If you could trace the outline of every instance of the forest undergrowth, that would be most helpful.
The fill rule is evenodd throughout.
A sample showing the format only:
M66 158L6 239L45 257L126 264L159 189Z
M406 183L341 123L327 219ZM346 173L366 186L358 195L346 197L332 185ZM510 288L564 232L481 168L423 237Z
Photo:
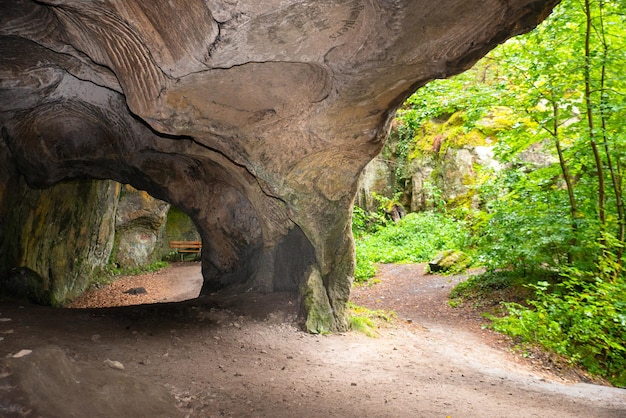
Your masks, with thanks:
M353 228L357 251L356 281L365 282L375 275L376 263L426 262L445 250L465 253L465 265L481 266L485 272L460 284L451 294L451 304L468 303L485 304L490 327L514 337L521 345L532 344L557 354L620 387L626 387L626 275L624 271L626 239L623 173L626 168L626 59L626 5L622 1L599 0L563 0L546 21L530 33L512 39L495 49L468 71L450 79L433 81L414 93L398 111L392 134L393 145L382 151L385 159L394 162L395 196L376 196L379 210L354 209ZM468 149L474 146L490 147L497 164L486 166L475 162L470 173L463 178L464 195L449 196L445 161L455 149ZM392 205L415 205L412 168L427 161L433 167L431 176L423 184L420 207L396 223L387 219L386 213Z

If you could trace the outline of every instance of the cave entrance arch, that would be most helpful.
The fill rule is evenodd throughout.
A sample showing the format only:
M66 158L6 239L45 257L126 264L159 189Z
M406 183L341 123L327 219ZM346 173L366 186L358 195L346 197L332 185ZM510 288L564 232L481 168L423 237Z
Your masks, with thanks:
M128 185L123 185L110 180L79 180L62 182L47 188L38 189L29 187L21 176L14 181L11 193L14 197L11 203L12 209L2 220L4 228L0 254L2 275L1 290L10 296L25 297L36 303L64 306L78 298L92 286L106 282L111 272L135 270L159 262L171 253L167 240L167 217L172 206ZM174 207L175 216L170 216L172 233L199 240L200 236L192 220L181 211ZM200 277L197 294L201 285L200 266L198 262L196 276Z
M314 263L314 251L302 231L296 226L269 252L275 263L268 264L263 252L264 248L253 241L248 247L242 246L243 261L235 263L231 271L223 272L213 266L216 251L218 259L224 241L214 242L210 238L224 231L202 230L197 227L197 218L202 211L193 212L189 215L178 207L155 197L150 193L112 180L84 180L62 181L46 187L36 188L30 187L22 176L16 176L13 184L10 216L3 221L7 226L2 242L2 267L5 292L27 297L37 303L64 306L79 298L108 269L130 270L165 259L178 260L178 256L169 246L169 240L185 240L202 241L204 245L203 270L214 281L207 283L199 265L191 274L194 285L181 285L189 299L197 297L201 289L207 294L233 285L263 292L286 292L296 294L308 266ZM222 214L225 209L233 212L228 196L217 199L224 207L214 213L217 227L224 227ZM265 273L268 281L259 283L259 273ZM190 286L199 288L190 292ZM299 257L293 257L294 250Z
M210 2L198 0L161 1L157 9L139 1L25 1L1 3L0 123L3 141L0 152L0 188L10 183L11 169L22 174L32 186L47 187L69 179L110 179L131 184L187 211L196 222L208 250L202 259L203 291L248 283L265 290L296 285L306 306L307 329L318 332L347 329L347 304L354 267L354 246L348 221L359 172L380 150L389 127L391 114L408 94L430 80L461 72L505 38L529 30L547 15L557 0L523 0L479 2L452 0L442 5L424 1L372 2L357 1L299 2ZM3 192L0 203L10 212L11 199Z

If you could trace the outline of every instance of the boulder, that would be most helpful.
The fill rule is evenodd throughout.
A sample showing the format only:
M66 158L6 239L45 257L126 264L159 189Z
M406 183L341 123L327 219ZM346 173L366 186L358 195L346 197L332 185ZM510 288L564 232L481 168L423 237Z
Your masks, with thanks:
M446 250L437 254L432 260L428 262L427 271L429 273L435 273L458 272L467 269L471 263L471 258L464 252L457 250Z

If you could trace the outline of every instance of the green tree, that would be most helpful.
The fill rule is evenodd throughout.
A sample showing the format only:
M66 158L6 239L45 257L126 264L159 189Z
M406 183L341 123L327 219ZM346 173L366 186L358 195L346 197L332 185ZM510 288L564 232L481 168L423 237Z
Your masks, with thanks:
M511 158L532 144L551 143L561 171L560 176L569 201L568 215L572 232L569 244L574 248L585 238L581 245L590 245L606 231L616 235L620 242L624 242L624 217L621 174L623 167L624 123L625 42L624 5L616 1L569 0L562 3L544 24L528 35L514 39L497 50L492 56L501 66L501 74L505 74L507 87L502 97L504 103L518 113L527 115L531 123L521 125L503 137L505 153L501 156ZM605 185L608 180L613 185L610 193ZM581 225L585 228L585 237L580 236ZM588 228L594 228L595 234L589 234ZM568 256L569 263L573 262L571 252ZM621 261L621 248L616 254Z
M497 132L496 155L505 168L494 172L484 171L475 189L480 199L479 209L466 217L478 247L475 252L492 276L500 271L534 285L535 296L526 306L508 304L509 316L498 322L499 329L541 344L580 363L620 385L625 385L626 350L623 343L626 330L625 274L623 264L626 229L623 176L626 149L626 4L623 0L563 0L546 21L531 33L515 38L498 47L469 71L451 79L432 82L414 94L398 113L398 123L402 128L405 154L410 155L416 134L432 119L445 119L462 111L466 130L477 128L483 117L499 108L510 109L510 129ZM546 159L539 163L527 157L538 149Z

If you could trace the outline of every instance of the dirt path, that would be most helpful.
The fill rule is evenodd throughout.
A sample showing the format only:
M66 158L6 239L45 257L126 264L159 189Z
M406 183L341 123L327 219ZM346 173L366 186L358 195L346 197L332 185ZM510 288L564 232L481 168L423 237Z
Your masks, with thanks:
M102 368L105 358L118 361L125 366L122 372L166 387L185 416L196 417L503 417L626 417L626 390L577 382L568 382L529 360L521 359L505 350L506 341L480 327L481 320L469 311L457 311L447 306L446 295L459 277L423 276L420 266L382 266L379 285L354 289L352 298L356 303L374 308L394 308L400 318L391 326L381 329L379 338L370 338L361 334L309 335L298 330L294 321L298 307L283 294L264 295L248 294L243 302L222 303L219 307L209 297L181 303L97 309L55 309L5 302L0 307L0 317L12 320L0 323L3 338L0 342L0 357L50 344L60 347L80 367ZM168 283L169 301L189 292L199 283L199 265L172 268L157 275L129 278L99 292L97 306L104 306L105 300L128 299L126 290L143 286L148 293L131 296L145 302L159 293L149 285L158 276L164 289ZM186 279L182 289L172 284ZM85 411L86 416L100 416L94 411Z

